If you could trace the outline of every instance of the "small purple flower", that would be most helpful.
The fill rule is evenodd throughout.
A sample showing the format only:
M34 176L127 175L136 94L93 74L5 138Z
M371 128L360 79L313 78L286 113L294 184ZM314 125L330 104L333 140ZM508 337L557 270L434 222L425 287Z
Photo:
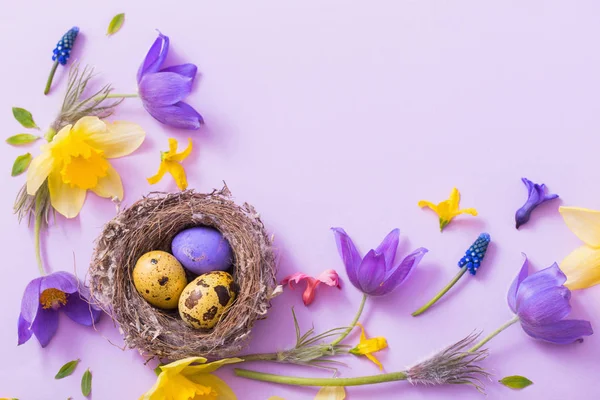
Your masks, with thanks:
M90 305L89 298L86 288L81 285L75 276L69 273L60 271L32 280L26 287L23 295L18 323L18 345L26 343L34 333L43 348L48 344L56 332L58 325L58 311L61 310L74 321L82 325L91 326L99 320L102 311Z
M528 191L528 198L526 202L515 214L516 226L517 230L521 226L529 221L531 213L535 208L545 202L560 197L556 194L546 194L546 186L543 184L536 184L526 178L521 178Z
M351 283L365 294L372 296L381 296L389 293L403 283L414 268L428 251L424 248L419 248L407 256L398 264L394 266L394 262L399 240L399 229L393 229L376 249L370 251L362 258L351 239L342 228L332 228L334 233L339 253L342 258Z
M558 344L567 344L583 340L582 337L592 335L593 331L589 321L564 319L569 315L571 308L569 301L571 296L570 290L563 285L567 279L556 263L545 269L528 276L528 261L526 257L524 264L511 286L507 296L509 307L519 317L522 328L531 337Z
M169 38L159 32L159 36L151 47L137 73L138 91L144 107L155 119L162 123L173 127L185 129L199 129L200 125L204 122L202 117L193 107L182 101L190 94L197 69L196 65L190 63L163 68L161 68L167 56L169 47Z

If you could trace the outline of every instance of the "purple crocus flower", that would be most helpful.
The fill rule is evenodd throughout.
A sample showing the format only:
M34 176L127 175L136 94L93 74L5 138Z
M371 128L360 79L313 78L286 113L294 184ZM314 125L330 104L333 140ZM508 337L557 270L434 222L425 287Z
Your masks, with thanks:
M545 269L528 276L528 262L527 257L520 271L511 286L508 293L508 303L510 308L519 318L523 330L531 337L558 344L567 344L583 340L582 337L592 335L593 331L589 321L566 319L572 309L569 302L571 295L570 290L563 285L567 279L556 263Z
M167 56L169 47L169 38L159 32L159 36L151 47L137 73L138 91L144 107L153 117L162 123L173 127L185 129L199 129L200 125L204 122L202 116L192 107L182 100L190 94L197 69L196 65L190 63L163 68L161 68Z
M69 318L82 325L91 326L99 320L102 311L90 305L87 291L74 275L61 271L34 279L26 286L22 300L18 324L18 345L26 343L34 333L43 348L48 344L56 332L58 325L58 311L62 310Z
M352 240L342 228L332 228L334 233L339 253L342 258L351 283L365 294L372 296L381 296L389 293L405 281L412 270L429 250L420 248L409 254L398 264L394 265L395 258L399 240L399 229L394 229L388 234L377 248L368 252L364 258L360 256Z
M536 184L526 178L521 178L528 191L528 197L526 203L519 209L517 211L515 215L516 226L517 230L521 226L529 221L532 211L538 206L545 202L560 197L556 194L547 194L545 184Z

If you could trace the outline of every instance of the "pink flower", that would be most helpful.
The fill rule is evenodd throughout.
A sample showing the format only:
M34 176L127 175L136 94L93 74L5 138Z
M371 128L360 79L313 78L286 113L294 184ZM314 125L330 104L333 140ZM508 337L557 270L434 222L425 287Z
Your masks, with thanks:
M312 277L300 272L287 276L281 281L281 285L285 285L289 284L292 289L294 288L294 284L297 285L304 280L308 281L306 287L302 296L305 306L307 306L313 302L316 292L316 290L320 283L323 283L329 286L334 286L340 289L339 277L336 271L332 269L323 271L318 277Z

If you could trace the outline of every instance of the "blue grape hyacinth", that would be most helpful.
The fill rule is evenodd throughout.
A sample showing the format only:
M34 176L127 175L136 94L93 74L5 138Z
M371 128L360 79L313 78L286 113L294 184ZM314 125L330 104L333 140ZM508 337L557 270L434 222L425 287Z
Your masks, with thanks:
M59 64L66 65L70 57L72 49L74 45L76 39L79 33L79 28L75 26L66 32L58 42L56 46L53 51L52 59L54 62L45 87L44 94L48 94L53 80L54 75Z
M491 240L489 233L482 233L478 238L465 253L458 263L458 266L461 268L466 267L472 275L475 275L482 262L484 258L489 244Z

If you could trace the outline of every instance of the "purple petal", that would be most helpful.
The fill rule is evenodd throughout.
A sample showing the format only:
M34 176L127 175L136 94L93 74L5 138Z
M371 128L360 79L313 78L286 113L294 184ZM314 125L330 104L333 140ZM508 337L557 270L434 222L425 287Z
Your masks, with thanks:
M78 323L85 326L91 326L97 322L102 314L102 311L94 307L77 293L68 296L66 305L62 309L69 318Z
M177 128L194 130L200 128L200 125L204 123L202 116L188 104L180 101L180 102L169 106L157 107L153 107L146 103L143 103L146 109L155 119L164 124Z
M18 325L18 345L21 345L28 341L31 337L33 333L30 328L30 322L26 321L21 314L20 316L19 314Z
M334 233L334 237L336 241L337 248L345 266L348 277L353 285L360 290L362 290L357 277L357 272L362 260L352 240L342 228L331 228Z
M44 309L40 307L35 320L32 325L31 329L39 341L42 347L46 347L56 332L58 325L58 311L51 309Z
M39 300L40 294L40 289L42 277L34 279L29 282L24 291L21 304L21 312L20 316L31 325L34 320L38 310L40 304Z
M523 280L528 276L528 272L529 264L526 254L522 253L525 259L521 268L517 276L512 283L510 288L508 292L507 299L509 306L513 313L517 313L517 307L516 309L517 300L517 295L519 287Z
M536 294L547 289L561 286L566 282L566 277L555 262L552 266L537 272L525 278L518 287L517 294L516 309L518 313L520 310L521 304L529 298L538 295Z
M386 273L386 263L384 255L376 252L375 250L370 250L365 256L360 265L357 274L357 279L362 289L363 293L370 294L383 284Z
M159 31L159 37L157 38L148 52L144 60L137 73L137 82L140 83L145 74L158 72L164 61L168 53L169 45L169 38L161 33Z
M398 245L399 241L399 236L400 232L399 229L394 229L385 237L381 244L377 247L376 252L379 253L383 253L385 257L386 267L387 269L391 269L395 258Z
M160 70L159 72L170 72L185 76L189 78L194 79L197 73L197 66L191 63L187 63L179 65L167 67Z
M139 93L142 101L148 104L152 107L160 107L174 104L182 100L191 93L193 79L173 72L157 72L159 73L148 74L143 77L139 85Z
M548 288L538 292L534 295L527 298L520 302L518 309L518 314L521 320L529 324L537 326L540 325L547 325L561 320L569 315L571 308L569 302L571 295L570 290L563 286Z
M518 228L529 221L532 211L538 206L547 201L557 198L559 196L555 194L546 194L546 186L543 184L539 185L534 183L526 178L522 178L523 183L526 185L528 192L528 197L526 202L515 214L516 228Z
M424 248L419 248L405 257L401 263L391 271L385 279L384 283L374 291L371 295L376 296L380 296L389 293L402 284L408 277L412 271L419 263L428 250Z
M43 277L40 288L40 293L47 289L51 289L52 288L57 289L66 293L73 293L77 292L79 286L79 282L77 278L72 274L64 271L59 271Z
M582 341L584 336L589 336L593 334L593 330L589 321L581 320L563 320L553 323L540 326L532 325L522 322L522 328L528 335L534 338L557 344L569 344L578 341Z

